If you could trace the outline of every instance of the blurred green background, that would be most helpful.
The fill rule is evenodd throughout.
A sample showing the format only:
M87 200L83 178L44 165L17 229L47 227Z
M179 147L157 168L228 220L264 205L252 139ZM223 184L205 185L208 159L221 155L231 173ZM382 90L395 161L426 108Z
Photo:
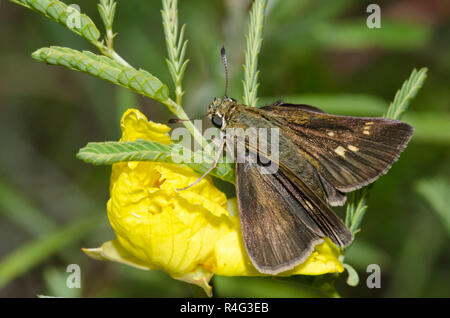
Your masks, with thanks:
M377 181L370 196L368 211L354 245L349 250L345 260L358 271L361 281L357 287L346 286L344 273L336 281L337 290L344 297L450 297L450 197L450 3L445 0L419 0L377 1L381 8L382 29L368 29L366 7L374 1L269 0L259 64L261 102L273 102L282 97L287 101L311 104L335 114L381 116L413 68L429 67L428 78L403 119L417 128L412 142L388 174ZM8 1L0 2L0 297L33 297L37 295L97 297L165 297L202 296L200 289L172 279L164 272L146 272L120 265L92 260L80 251L80 247L96 247L115 236L106 219L110 166L92 167L75 158L76 151L90 141L117 140L120 134L119 119L125 108L138 106L151 120L163 122L172 117L163 105L96 78L59 67L49 66L31 59L30 54L38 48L53 45L96 51L88 42L46 18ZM186 112L192 117L202 115L211 99L224 93L224 75L218 48L225 43L231 67L231 85L229 95L241 100L243 54L250 1L234 0L215 1L187 0L179 2L179 22L187 24L186 37L189 41L187 56L190 60L184 82ZM146 69L170 86L171 80L165 61L166 51L160 15L161 1L119 0L115 23L115 49L132 65ZM300 278L276 279L214 277L213 282L215 297L297 297L320 296L313 288L305 287ZM82 272L82 289L66 288L66 265L80 264ZM367 289L367 264L380 264L382 276L380 289ZM94 0L79 0L68 3L77 3L103 31Z

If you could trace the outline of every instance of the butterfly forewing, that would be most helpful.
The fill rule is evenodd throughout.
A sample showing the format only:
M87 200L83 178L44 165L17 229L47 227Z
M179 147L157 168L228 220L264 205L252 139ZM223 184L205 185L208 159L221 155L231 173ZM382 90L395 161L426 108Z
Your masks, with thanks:
M261 108L262 112L267 119L276 124L287 138L294 143L300 155L308 157L324 179L339 191L344 192L352 191L372 182L387 171L396 160L409 141L414 129L406 123L383 118L357 117L331 115L308 109L301 105L287 104L279 104Z

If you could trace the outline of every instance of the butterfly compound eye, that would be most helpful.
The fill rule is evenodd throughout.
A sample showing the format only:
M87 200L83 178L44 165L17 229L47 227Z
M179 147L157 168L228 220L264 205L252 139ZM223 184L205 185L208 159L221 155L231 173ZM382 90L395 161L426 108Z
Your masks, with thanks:
M215 114L214 114L212 118L212 121L213 125L217 127L217 128L221 128L223 123L222 120L222 119L219 115Z

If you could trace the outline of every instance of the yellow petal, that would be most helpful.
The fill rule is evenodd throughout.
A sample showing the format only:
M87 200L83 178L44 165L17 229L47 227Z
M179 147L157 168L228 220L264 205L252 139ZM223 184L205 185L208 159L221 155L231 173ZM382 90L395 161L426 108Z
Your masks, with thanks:
M168 133L170 132L170 127L163 124L153 122L147 120L146 116L142 114L139 110L135 109L128 109L123 115L121 121L122 139L121 137L120 141L134 141L138 139L144 139L152 141L156 141L165 144L171 143L170 137Z
M212 278L213 274L208 271L204 270L203 268L199 268L196 272L188 273L177 276L178 275L172 275L173 278L179 280L192 284L196 285L202 288L205 292L208 297L212 297L212 288L209 284L210 279Z
M82 250L89 256L95 259L111 261L122 263L127 265L141 269L149 270L152 269L147 266L149 265L144 263L130 254L129 255L128 251L121 247L117 240L114 240L103 243L101 247L97 248L83 248Z
M164 269L170 273L189 273L197 270L202 262L209 258L214 252L214 242L220 238L221 233L233 225L227 220L229 216L226 210L226 198L219 190L211 191L214 187L210 181L205 180L210 189L206 192L200 184L191 188L189 192L182 191L176 192L173 187L165 188L166 180L171 180L175 169L178 178L191 178L186 176L175 165L172 170L171 165L140 162L134 169L125 164L117 165L113 167L114 172L111 181L111 198L107 206L109 220L121 245L136 257L147 261L153 267ZM159 178L150 175L159 173Z

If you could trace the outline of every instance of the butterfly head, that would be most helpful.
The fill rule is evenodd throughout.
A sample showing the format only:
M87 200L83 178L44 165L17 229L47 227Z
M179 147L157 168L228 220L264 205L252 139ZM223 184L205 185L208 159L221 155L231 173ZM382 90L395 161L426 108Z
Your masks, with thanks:
M235 99L227 97L228 83L229 76L228 71L228 64L224 46L222 46L221 51L221 56L223 61L225 72L225 92L223 98L215 98L210 104L208 108L208 115L211 119L214 126L221 129L225 129L227 120L227 116L230 112L230 111L237 103Z
M222 98L215 98L210 104L208 108L208 115L211 119L214 126L221 129L225 128L226 124L226 116L231 108L237 104L236 100L233 99L226 96Z

